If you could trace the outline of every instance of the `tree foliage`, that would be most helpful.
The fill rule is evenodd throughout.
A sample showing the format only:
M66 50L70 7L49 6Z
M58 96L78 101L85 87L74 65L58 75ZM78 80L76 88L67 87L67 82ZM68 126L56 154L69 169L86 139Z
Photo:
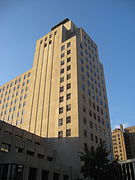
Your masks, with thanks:
M81 172L85 178L89 178L96 180L122 180L122 177L119 172L118 169L119 163L118 165L117 161L114 161L110 163L108 159L108 156L110 152L106 150L105 145L106 144L101 144L94 150L92 147L90 150L86 147L84 152L81 152L80 155L80 159L83 163L82 167L81 168Z

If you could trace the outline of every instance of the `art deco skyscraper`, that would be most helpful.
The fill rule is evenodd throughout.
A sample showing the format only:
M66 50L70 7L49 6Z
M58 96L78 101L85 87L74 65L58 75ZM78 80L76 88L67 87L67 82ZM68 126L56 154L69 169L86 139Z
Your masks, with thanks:
M55 26L54 26L48 34L38 40L37 39L33 66L31 70L14 79L0 87L0 119L43 137L48 138L48 146L51 146L56 149L58 153L59 161L73 167L74 177L79 177L80 161L77 153L83 151L86 146L95 148L100 142L105 141L108 149L111 150L111 132L107 97L103 66L98 57L98 49L95 43L82 28L77 28L70 19L66 19Z

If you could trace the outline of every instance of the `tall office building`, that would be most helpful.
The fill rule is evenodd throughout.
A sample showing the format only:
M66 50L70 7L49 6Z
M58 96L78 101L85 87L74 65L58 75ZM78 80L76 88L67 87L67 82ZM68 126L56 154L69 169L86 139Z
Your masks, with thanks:
M24 129L30 131L30 132L48 139L48 146L57 149L57 154L59 161L73 167L73 177L80 177L80 161L78 153L83 151L86 146L95 148L100 142L105 141L108 149L111 150L111 132L109 114L103 66L99 60L98 53L98 49L96 44L82 28L77 28L70 19L66 19L53 27L50 32L41 38L36 42L36 46L33 66L31 70L14 79L0 87L0 119Z
M114 157L119 159L120 160L124 160L131 159L135 158L135 126L130 127L126 128L123 129L123 126L121 125L120 124L120 128L116 129L114 129L112 133L112 137L113 147Z

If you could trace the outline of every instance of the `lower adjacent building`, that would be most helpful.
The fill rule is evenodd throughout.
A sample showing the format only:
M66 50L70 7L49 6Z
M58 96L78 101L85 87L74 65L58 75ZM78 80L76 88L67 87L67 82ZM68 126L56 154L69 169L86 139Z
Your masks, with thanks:
M46 139L43 138L31 133L11 125L2 121L0 121L0 179L3 180L12 180L10 179L19 180L68 180L72 179L71 174L71 167L70 167L60 164L57 163L57 155L56 157L57 152L48 148Z
M113 130L112 134L112 138L113 146L114 157L119 159L120 160L124 160L131 159L135 158L135 126L130 127L126 128L123 129L123 126L121 125L120 124L120 128Z

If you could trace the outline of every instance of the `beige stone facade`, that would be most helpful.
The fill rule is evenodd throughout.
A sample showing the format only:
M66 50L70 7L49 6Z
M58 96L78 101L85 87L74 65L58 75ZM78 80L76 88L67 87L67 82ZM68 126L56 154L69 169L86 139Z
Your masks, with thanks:
M17 117L18 112L21 112L18 107L14 113L14 120L9 122L8 117L13 114L9 110L9 106L5 116L4 112L7 109L2 109L3 105L5 108L7 103L11 104L11 99L9 102L4 92L10 93L6 85L13 83L16 88L15 79L8 83L0 87L0 110L2 114L0 118L5 121L43 137L48 138L48 143L51 148L56 149L59 162L74 166L73 167L73 177L80 177L80 160L77 152L83 151L86 146L95 148L100 142L105 141L108 149L112 150L111 141L111 133L109 113L103 65L99 60L98 53L98 49L95 43L83 29L75 26L72 21L66 19L51 29L51 31L36 42L36 46L33 66L29 73L31 73L29 85L27 93L26 104L23 109L24 113L22 120ZM13 89L11 86L11 94L13 94ZM22 96L20 93L18 97ZM19 102L17 106L19 106Z
M13 125L15 125L18 127L22 128L22 124L24 123L25 116L27 112L25 111L24 110L28 100L28 93L30 90L30 84L31 74L31 70L28 71L17 77L5 84L3 85L5 86L0 87L0 119Z
M121 125L121 129L117 129L113 130L112 135L113 149L114 154L114 158L121 160L127 160L126 150L124 138L124 135L122 126Z

